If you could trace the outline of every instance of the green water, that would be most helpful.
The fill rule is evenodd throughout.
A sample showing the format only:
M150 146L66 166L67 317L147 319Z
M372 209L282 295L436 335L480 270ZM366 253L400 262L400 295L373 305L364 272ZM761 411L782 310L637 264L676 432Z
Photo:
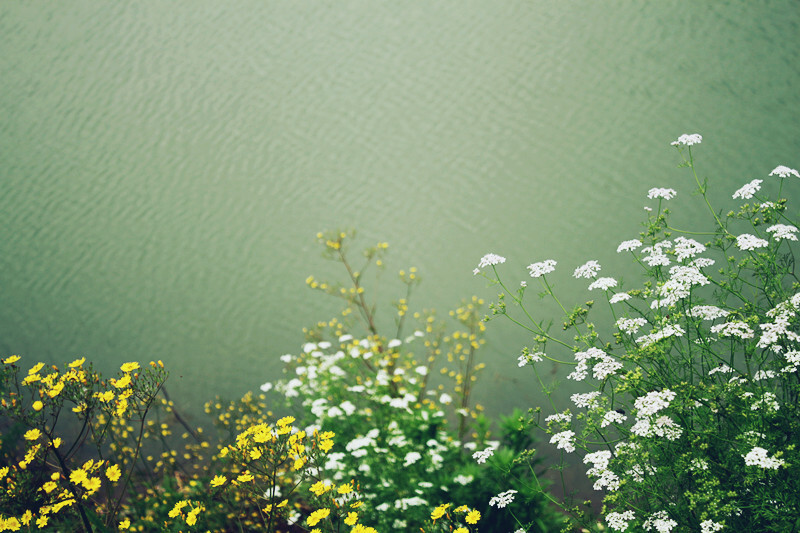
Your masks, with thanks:
M679 159L668 143L683 133L703 133L698 165L720 191L721 206L733 207L730 194L749 179L762 178L778 164L800 167L800 11L794 2L649 2L363 2L0 2L0 354L58 362L84 355L109 371L125 361L161 359L174 371L168 386L177 402L195 406L216 393L236 396L280 375L280 354L299 351L303 326L334 313L335 304L304 288L305 276L332 277L339 272L320 258L313 237L319 229L356 227L366 243L389 241L391 269L418 266L425 281L417 304L445 308L472 294L493 295L471 272L487 251L508 256L507 273L522 280L527 264L549 258L558 259L566 286L572 268L588 259L600 259L608 276L617 273L616 244L635 237L649 187L674 187L689 204L684 217L695 216L688 173L674 169ZM493 328L484 357L489 366L477 394L493 413L542 401L534 381L517 373L516 356L526 337L508 328ZM583 287L572 287L570 297L587 298Z

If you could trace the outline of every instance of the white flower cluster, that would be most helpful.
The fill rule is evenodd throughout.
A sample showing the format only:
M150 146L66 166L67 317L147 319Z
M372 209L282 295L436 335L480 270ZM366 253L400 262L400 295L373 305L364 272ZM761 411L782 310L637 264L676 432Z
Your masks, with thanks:
M702 140L702 136L696 133L694 134L684 134L679 137L676 141L671 142L671 146L678 146L682 145L687 146L691 146L696 144L700 144Z
M715 325L711 327L711 333L718 334L723 337L738 337L742 339L749 339L754 337L754 331L744 322L738 320Z
M800 174L797 170L781 165L779 165L774 169L770 172L769 176L774 176L776 175L782 178L785 178L793 175L794 176L800 178Z
M544 261L530 264L527 268L530 272L530 276L534 278L538 278L554 271L557 264L555 260L549 259Z
M613 423L616 424L620 424L626 420L627 416L623 414L619 411L609 411L604 415L603 419L600 424L601 428L607 427Z
M753 180L736 191L732 196L733 199L751 199L754 195L754 194L760 190L760 184L764 181L759 179L755 179Z
M798 228L794 226L787 225L781 224L777 224L770 227L765 230L769 233L774 233L773 238L777 241L784 240L788 240L797 241L798 239L795 234L798 230Z
M631 509L622 513L614 512L609 513L604 517L609 527L614 530L623 532L627 530L629 522L635 519L635 513Z
M597 406L597 398L602 394L598 391L595 391L587 393L577 393L570 396L571 401L579 408L591 408Z
M768 412L776 412L780 409L780 405L777 401L777 398L775 394L771 392L765 392L762 397L751 405L751 410L756 411L762 408L762 405Z
M499 508L504 508L514 500L514 496L518 491L512 489L501 493L491 498L489 504L491 506L495 506Z
M672 247L671 241L666 240L661 242L660 242L642 249L643 254L649 254L641 260L650 266L666 266L671 263L664 250Z
M609 303L613 304L617 303L631 299L631 296L627 293L617 293L609 299Z
M590 279L594 277L601 269L600 264L595 260L590 260L583 265L575 269L573 276L577 279L583 278Z
M588 366L592 359L598 360L593 367L593 378L599 380L603 380L614 374L623 367L622 363L614 359L598 348L593 347L584 352L579 352L575 353L575 359L578 363L573 372L568 375L566 379L572 379L580 382L588 376Z
M773 457L769 458L767 450L761 447L755 447L749 452L743 456L745 464L748 466L758 466L762 468L776 470L785 464L784 460Z
M661 298L652 302L651 307L653 309L660 307L670 307L676 305L681 299L686 298L690 295L692 286L697 285L703 286L711 283L708 279L698 268L691 266L676 265L670 268L670 279L660 286L657 292Z
M478 268L483 268L487 266L490 266L504 263L506 260L506 258L493 253L489 253L482 257L479 263Z
M568 453L575 452L575 434L572 430L567 430L553 435L550 440L550 444L556 444L558 449L564 449Z
M634 403L638 416L651 416L668 407L671 401L676 397L676 393L667 388L660 391L652 391L645 395L636 399Z
M724 524L715 522L709 519L704 521L700 523L701 529L701 533L714 533L723 529L724 529Z
M545 418L545 422L552 422L568 424L572 419L572 415L568 413L559 413L551 415Z
M617 286L617 282L614 278L608 277L602 277L595 280L588 288L588 290L600 289L606 291L609 289Z
M541 352L531 353L526 351L518 357L518 367L524 367L530 363L541 362L545 354Z
M693 239L680 236L675 239L674 250L679 261L682 261L688 258L692 258L701 253L706 252L706 247L700 243Z
M740 250L747 251L765 247L769 245L768 241L762 239L750 234L744 234L737 236L736 241L737 246Z
M647 323L647 319L640 317L635 318L619 318L615 324L617 328L626 333L632 335L638 332L639 329Z
M667 200L674 198L677 194L675 190L670 188L651 188L648 192L648 199L654 199L661 198Z
M700 318L704 320L713 320L720 318L727 317L730 313L727 311L711 305L698 305L691 308L688 314L694 318Z
M646 347L654 343L673 336L679 337L685 335L685 331L680 325L668 325L660 330L655 330L649 334L636 339L636 343L641 345L642 347Z
M493 456L494 452L494 448L490 446L482 451L478 451L474 452L472 456L476 461L479 464L485 463L489 457Z
M654 530L660 533L670 533L674 527L678 526L677 522L669 518L667 512L662 510L655 513L648 518L643 525L646 530L650 531Z
M618 489L620 485L620 479L613 471L609 469L609 465L612 455L610 451L606 450L599 451L587 454L583 460L583 464L590 464L594 465L587 472L587 476L597 478L593 486L594 490L602 490L605 488L610 491L614 491Z
M617 249L617 253L620 253L624 251L632 251L642 246L642 242L637 239L628 240L624 241L619 245Z

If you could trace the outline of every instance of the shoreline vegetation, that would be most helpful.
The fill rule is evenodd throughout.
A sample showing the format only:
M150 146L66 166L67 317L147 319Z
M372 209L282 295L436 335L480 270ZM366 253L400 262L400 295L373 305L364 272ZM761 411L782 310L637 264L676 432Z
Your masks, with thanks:
M616 252L641 267L642 279L630 282L607 275L596 259L569 269L577 283L587 284L588 300L577 305L563 303L549 275L561 268L555 258L537 257L515 282L513 262L493 252L483 256L473 274L488 281L497 296L489 303L475 295L445 314L412 308L421 277L414 266L399 270L394 301L377 300L386 267L386 242L354 252L355 232L332 231L316 235L325 257L341 265L342 282L307 277L307 286L342 301L342 313L305 329L300 353L283 355L284 376L233 402L216 398L205 404L209 430L187 424L163 389L169 374L162 362L126 362L114 377L103 377L82 357L59 366L10 355L0 359L0 531L187 531L348 532L422 531L426 533L652 531L657 532L800 531L800 378L800 279L796 270L797 210L782 194L800 187L800 173L784 165L734 191L714 192L694 161L703 137L690 133L672 142L696 195L686 201L708 213L708 226L681 230L671 226L670 209L679 193L672 187L650 187L641 229L621 240ZM522 405L506 416L489 418L471 393L485 366L480 357L488 322L507 319L530 335L530 345L517 348L520 373L546 393L545 406ZM569 367L567 379L586 386L564 403L553 398L559 384L536 365L545 361ZM577 501L575 487L565 486L563 471L581 467L593 485L595 501ZM533 292L556 303L564 315L559 318L538 316ZM542 453L555 453L556 460L542 461ZM545 479L561 479L556 491Z

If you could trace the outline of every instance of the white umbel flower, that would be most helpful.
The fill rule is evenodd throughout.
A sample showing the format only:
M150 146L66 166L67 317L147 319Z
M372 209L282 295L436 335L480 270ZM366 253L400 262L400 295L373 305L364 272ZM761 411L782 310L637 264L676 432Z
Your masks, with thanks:
M737 236L737 247L741 250L745 251L749 250L753 250L757 248L761 248L766 247L769 245L768 241L762 239L750 234L744 234Z
M800 178L800 174L797 170L781 165L772 170L769 175L772 176L776 175L782 178L785 178L793 175L794 176Z
M760 184L764 181L759 179L755 179L753 180L736 191L732 196L733 199L751 199L754 195L754 194L760 190Z
M702 141L702 136L696 133L694 134L684 134L680 136L677 140L671 143L672 146L692 146L696 144L700 144Z

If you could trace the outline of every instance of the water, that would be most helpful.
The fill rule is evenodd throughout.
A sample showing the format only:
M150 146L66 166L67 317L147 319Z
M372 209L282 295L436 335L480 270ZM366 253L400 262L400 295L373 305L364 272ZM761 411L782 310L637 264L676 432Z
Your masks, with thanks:
M509 257L505 272L521 280L529 262L557 258L571 298L588 297L568 279L572 268L591 258L600 259L611 276L623 262L614 252L619 241L635 237L648 188L669 185L688 201L693 187L668 143L682 133L701 132L706 140L697 151L700 168L725 195L780 164L800 167L799 12L792 2L695 4L669 1L645 4L444 1L432 4L361 1L334 2L33 3L2 2L0 17L0 353L61 363L83 354L109 372L125 361L161 359L171 368L170 394L191 413L214 394L238 395L280 375L279 355L300 349L302 327L335 313L335 304L304 288L306 275L333 278L340 272L320 258L313 238L318 230L355 227L366 243L391 242L390 268L419 267L425 282L416 304L443 310L474 293L489 297L495 294L470 272L489 250ZM535 381L517 372L516 356L526 337L514 329L497 327L483 356L489 365L476 394L493 414L543 401Z

